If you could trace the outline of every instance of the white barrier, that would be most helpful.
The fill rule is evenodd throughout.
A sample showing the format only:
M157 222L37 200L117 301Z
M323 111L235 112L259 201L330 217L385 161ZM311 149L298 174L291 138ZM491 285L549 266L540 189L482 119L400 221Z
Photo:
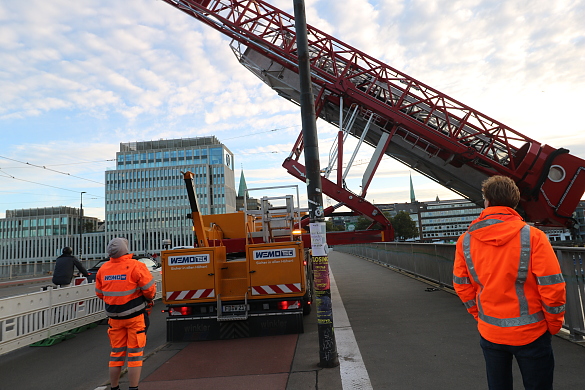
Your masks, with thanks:
M95 284L83 284L83 285L61 288L48 287L46 291L41 291L24 295L0 299L0 355L62 333L106 318L103 301L95 295ZM153 276L157 285L157 293L155 299L159 299L162 295L161 290L161 272L153 272Z

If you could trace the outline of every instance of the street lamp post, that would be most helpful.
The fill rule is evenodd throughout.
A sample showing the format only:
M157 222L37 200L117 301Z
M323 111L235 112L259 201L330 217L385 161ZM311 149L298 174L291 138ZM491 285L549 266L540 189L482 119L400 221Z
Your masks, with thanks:
M146 258L147 254L147 245L146 241L147 235L147 220L148 206L146 205L144 209L144 223L143 242L143 247L144 255Z
M80 195L80 206L79 227L79 257L80 261L82 259L83 251L82 237L83 227L83 221L82 223L83 216L83 194L87 192L81 192Z
M306 173L307 195L309 206L311 244L318 329L320 367L331 368L339 365L334 331L329 272L329 262L327 253L326 230L323 212L323 205L317 132L314 96L312 92L310 63L305 8L304 0L293 0L296 31L300 86L300 102Z

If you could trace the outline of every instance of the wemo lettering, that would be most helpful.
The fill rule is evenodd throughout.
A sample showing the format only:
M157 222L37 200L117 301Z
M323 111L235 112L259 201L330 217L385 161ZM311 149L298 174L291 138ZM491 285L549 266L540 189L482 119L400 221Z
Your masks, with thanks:
M197 264L208 263L210 262L210 258L208 254L203 255L191 255L175 256L168 257L169 265Z
M263 250L254 251L254 260L268 259L272 259L287 258L295 257L295 248L284 248L286 249Z

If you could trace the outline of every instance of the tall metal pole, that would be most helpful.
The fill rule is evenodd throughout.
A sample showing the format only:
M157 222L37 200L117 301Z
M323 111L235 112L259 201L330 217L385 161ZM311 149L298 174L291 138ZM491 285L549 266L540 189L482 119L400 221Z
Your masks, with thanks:
M83 244L82 240L83 226L83 221L82 223L83 217L83 194L87 192L81 192L80 195L80 207L79 228L79 260L82 260L83 252Z
M339 365L333 323L328 260L322 197L320 167L314 97L312 89L308 45L307 29L304 0L293 0L299 64L300 90L300 101L303 131L307 192L309 207L311 243L312 250L319 343L320 367L335 367Z
M147 257L147 221L148 205L145 205L144 214L144 221L143 238L142 243L143 241L143 246L144 256Z

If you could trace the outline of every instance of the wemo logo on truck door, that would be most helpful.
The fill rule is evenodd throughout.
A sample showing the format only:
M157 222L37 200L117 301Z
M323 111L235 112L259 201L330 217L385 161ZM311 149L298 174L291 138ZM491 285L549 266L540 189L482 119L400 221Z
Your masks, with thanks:
M284 248L280 249L259 250L253 251L253 256L254 260L269 260L274 259L291 258L296 256L295 248Z
M185 265L200 264L206 264L210 263L210 254L200 254L196 255L190 255L168 256L168 265L171 266Z

